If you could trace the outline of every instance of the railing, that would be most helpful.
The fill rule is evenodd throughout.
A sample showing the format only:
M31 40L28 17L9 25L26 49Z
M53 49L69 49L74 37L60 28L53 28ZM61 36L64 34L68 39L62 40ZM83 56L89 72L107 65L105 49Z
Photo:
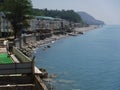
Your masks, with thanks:
M34 73L34 71L33 62L28 62L24 63L18 63L4 64L0 64L0 75L14 74L25 74Z

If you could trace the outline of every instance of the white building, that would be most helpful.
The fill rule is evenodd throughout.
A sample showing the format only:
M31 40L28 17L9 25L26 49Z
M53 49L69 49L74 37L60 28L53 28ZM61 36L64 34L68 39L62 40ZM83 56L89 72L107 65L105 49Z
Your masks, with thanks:
M62 19L49 17L41 16L35 16L34 19L30 20L30 28L28 29L33 30L44 29L57 30L62 28L60 27L64 27L68 26L69 28L69 24L70 25L68 21Z

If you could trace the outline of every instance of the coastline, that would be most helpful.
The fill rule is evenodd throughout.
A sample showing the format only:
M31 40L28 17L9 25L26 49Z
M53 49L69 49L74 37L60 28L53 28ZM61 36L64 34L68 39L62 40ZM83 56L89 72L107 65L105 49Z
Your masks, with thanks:
M54 35L49 38L43 39L45 40L36 41L36 43L32 43L36 45L35 46L39 47L38 46L40 47L41 46L47 45L51 43L53 43L57 40L71 36L68 34L75 34L76 36L81 34L78 33L80 32L84 33L89 31L92 30L93 30L100 27L97 25L91 25L88 27L84 27L76 28L74 29L75 33L74 32L70 33L68 33L65 35ZM33 46L34 46L35 45L33 45Z
M30 56L33 56L31 54L35 51L36 51L37 48L43 47L43 49L50 48L47 46L50 46L50 44L55 42L57 40L69 37L70 36L68 32L66 35L53 35L52 37L44 39L45 40L36 41L29 44L25 46L24 47L23 52L25 49L25 51L24 55L27 51L27 54L31 55L28 57L30 58L34 58ZM91 30L95 30L93 29L99 28L99 26L93 25L92 26L86 27L76 28L74 29L77 35L81 35L79 34L81 33L77 34L79 32L84 32L82 33L87 32ZM51 79L57 76L54 74L49 75L48 73L48 75L46 79L45 77L44 81L49 82L50 82L53 80ZM73 31L72 34L75 34Z
M38 48L42 47L49 46L49 44L53 43L57 40L64 38L66 38L73 35L73 37L75 35L76 36L81 34L85 34L83 33L87 32L91 30L95 30L93 29L99 28L99 25L89 25L91 26L85 27L76 28L75 27L74 32L70 33L65 34L67 35L53 35L50 37L43 40L32 42L27 45L24 46L23 50L25 50L24 53L25 51L26 55L31 55L32 52L36 50L36 48L40 47ZM70 35L71 33L72 35Z
M65 39L60 40L56 42L56 43L52 45L51 49L47 49L46 51L41 50L43 49L38 49L37 51L36 58L36 62L39 67L44 67L49 73L47 74L56 74L56 76L57 77L53 78L53 86L58 89L60 90L82 89L81 86L81 84L83 88L86 89L86 85L89 85L88 88L89 86L89 90L92 90L95 85L97 89L98 88L100 84L104 86L104 80L98 84L98 83L103 76L102 75L99 79L98 74L98 73L101 74L102 73L107 80L111 80L111 76L106 73L103 73L108 71L113 75L115 75L117 74L113 72L116 72L119 74L119 70L117 68L118 71L115 71L114 67L117 65L120 67L118 62L117 63L113 63L116 61L114 60L119 61L119 53L116 57L116 53L114 53L113 55L113 48L118 51L117 53L120 52L118 49L120 48L118 45L118 47L115 45L113 44L119 42L119 33L120 27L116 26L104 26L97 29L86 32L84 35L80 35L75 37L68 37ZM108 66L106 67L113 67L112 73L111 70L109 71L109 68L105 69L104 68L107 64ZM109 82L111 83L107 83L107 85L111 85L113 83ZM112 66L111 65L111 61L112 63L116 64ZM117 83L115 79L115 85L116 84L120 82L118 81ZM114 56L111 59L110 55ZM109 89L106 85L106 90ZM68 82L67 84L67 81L71 81L70 83ZM106 63L106 59L107 61L109 64ZM101 66L104 66L102 69ZM114 79L115 78L112 78L113 81ZM116 31L116 32L114 31L115 29ZM65 79L66 81L66 82L64 81ZM82 82L85 81L85 83ZM90 86L89 84L91 82ZM109 44L111 43L112 45ZM112 46L114 45L115 47ZM94 79L94 84L93 82ZM102 89L105 87L101 88Z
M91 25L87 27L75 28L75 31L79 32L83 32L83 33L88 31L93 30L100 27L98 26L100 25Z

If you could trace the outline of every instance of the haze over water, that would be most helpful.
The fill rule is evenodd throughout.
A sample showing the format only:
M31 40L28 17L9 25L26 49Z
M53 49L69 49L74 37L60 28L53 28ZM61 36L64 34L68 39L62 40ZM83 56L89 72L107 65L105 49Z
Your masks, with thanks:
M42 67L46 68L49 73L49 74L53 73L57 74L57 76L54 80L53 85L55 85L56 90L120 90L120 26L116 25L117 26L104 26L101 28L87 32L83 35L81 35L74 37L69 37L65 39L62 39L58 41L51 45L51 47L44 51L40 48L36 50L36 54L35 52L36 58L35 62L38 67Z

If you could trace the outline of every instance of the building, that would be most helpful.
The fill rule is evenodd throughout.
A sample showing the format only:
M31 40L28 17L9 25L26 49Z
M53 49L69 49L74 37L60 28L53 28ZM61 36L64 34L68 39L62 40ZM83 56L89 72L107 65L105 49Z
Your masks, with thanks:
M66 29L67 26L69 29L70 25L69 22L65 20L59 18L55 18L42 16L35 16L34 19L30 20L30 26L29 30L30 30L34 31L39 30L39 31L43 29L46 30L51 30L51 33L60 32Z
M70 31L71 30L71 26L70 22L63 19L50 17L42 16L35 16L33 19L29 20L28 20L30 27L29 26L26 30L25 28L25 32L35 33L38 32L37 34L39 34L37 35L44 39L44 37L49 37L54 34L56 35L57 34L65 34L65 33ZM6 37L10 36L10 35L13 31L12 32L12 27L10 23L5 17L5 16L3 12L0 12L0 37Z
M2 12L0 12L0 37L6 37L11 36L9 35L13 32L12 29L10 22L5 18L5 14Z

